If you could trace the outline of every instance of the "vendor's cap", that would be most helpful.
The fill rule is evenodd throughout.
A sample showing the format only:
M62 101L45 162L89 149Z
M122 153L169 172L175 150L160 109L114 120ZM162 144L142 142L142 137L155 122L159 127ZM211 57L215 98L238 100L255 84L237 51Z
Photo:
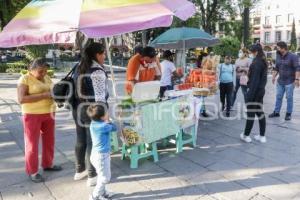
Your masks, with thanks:
M163 57L164 58L168 58L174 55L175 54L170 51L171 50L166 50L165 52L164 50Z
M262 49L261 45L257 44L253 44L255 45L250 46L249 50L251 51L249 52L257 52L262 50Z

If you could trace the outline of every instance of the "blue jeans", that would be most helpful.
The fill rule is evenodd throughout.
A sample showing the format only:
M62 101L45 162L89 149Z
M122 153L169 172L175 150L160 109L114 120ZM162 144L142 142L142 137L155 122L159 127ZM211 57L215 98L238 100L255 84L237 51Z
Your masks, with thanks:
M287 113L292 114L293 110L293 101L294 85L293 83L288 85L282 85L278 83L277 82L277 86L276 103L274 112L279 114L282 106L282 102L284 94L285 93L286 93L287 105Z
M97 172L97 184L94 189L93 192L93 197L95 198L99 198L103 196L106 192L106 188L105 187L108 182L109 184L109 182L111 178L111 162L110 153L101 153L94 150L92 150L90 160L92 164L95 168Z

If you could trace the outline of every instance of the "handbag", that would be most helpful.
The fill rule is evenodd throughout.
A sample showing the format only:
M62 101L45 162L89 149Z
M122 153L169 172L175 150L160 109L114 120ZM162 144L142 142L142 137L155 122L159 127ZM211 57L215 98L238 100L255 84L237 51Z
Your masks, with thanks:
M240 85L243 86L247 86L248 80L249 80L247 75L241 75L240 80Z
M75 85L72 75L73 77L73 75L78 64L76 64L67 75L53 86L53 91L52 89L53 97L54 101L58 104L58 107L62 107L64 104L64 103L72 101L73 98L75 98L75 93L74 95L75 89Z

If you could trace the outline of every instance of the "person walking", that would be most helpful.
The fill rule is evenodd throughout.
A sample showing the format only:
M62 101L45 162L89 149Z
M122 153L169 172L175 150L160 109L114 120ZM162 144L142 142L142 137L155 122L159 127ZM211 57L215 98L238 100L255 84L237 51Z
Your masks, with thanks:
M249 143L252 141L250 134L252 130L254 124L255 116L257 116L259 121L260 133L259 135L254 135L254 139L259 141L262 143L266 142L265 132L266 128L266 122L265 115L263 109L263 100L265 93L265 87L267 83L267 78L268 68L266 59L264 53L260 45L254 44L256 45L251 46L250 51L254 58L253 62L250 66L249 73L248 90L246 94L247 118L245 129L243 133L241 133L240 137L244 142Z
M248 50L246 49L242 49L241 54L240 52L239 57L237 60L235 64L236 72L236 81L235 88L233 93L232 102L231 106L233 107L236 100L237 94L239 90L240 86L245 100L245 95L247 91L248 72L251 62L251 61L248 56Z
M97 174L95 169L91 163L90 158L92 147L92 142L90 132L90 125L91 121L87 114L87 109L90 104L96 102L102 103L108 105L107 101L109 96L108 89L108 78L103 65L105 58L105 49L103 45L99 43L91 43L85 50L85 55L82 59L75 71L73 79L75 80L76 89L75 92L75 101L73 107L73 116L76 126L76 132L77 136L75 150L75 164L76 172L74 176L74 180L81 180L88 176L87 185L90 186L95 186L97 181Z
M232 94L234 86L234 82L236 74L235 73L235 68L233 64L231 64L231 58L230 56L226 56L223 63L219 65L219 70L218 68L219 76L220 95L220 99L222 106L222 111L226 110L226 117L230 117L231 102L232 98ZM226 104L226 109L225 107Z
M19 79L17 90L18 92L18 100L22 108L24 132L25 148L25 165L26 171L32 181L36 183L43 182L44 180L43 176L39 172L39 161L38 157L39 151L39 139L42 138L42 162L41 164L44 171L59 171L63 169L61 167L53 164L54 156L55 132L55 114L56 106L51 96L51 92L52 82L49 76L47 76L47 65L45 59L39 58L33 61L29 68L28 73Z
M277 55L275 68L273 72L272 83L275 84L277 76L279 76L276 87L276 101L275 108L273 113L269 115L269 119L270 118L280 117L280 113L282 105L282 101L285 93L286 94L287 104L287 109L285 119L287 121L291 120L292 116L293 108L293 95L295 86L299 88L300 70L299 59L296 55L288 51L288 45L284 42L277 42Z

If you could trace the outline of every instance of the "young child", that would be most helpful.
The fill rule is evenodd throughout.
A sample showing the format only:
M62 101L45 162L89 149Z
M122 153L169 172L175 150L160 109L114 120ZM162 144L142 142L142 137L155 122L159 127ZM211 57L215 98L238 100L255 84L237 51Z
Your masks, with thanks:
M97 180L97 184L94 189L93 193L89 199L92 200L103 200L112 199L113 193L108 192L105 187L110 180L111 176L110 161L111 163L110 156L111 147L110 142L110 136L111 132L116 131L116 127L113 123L109 122L108 112L107 111L107 107L103 104L99 104L95 103L95 104L89 106L87 112L92 121L90 127L91 136L93 145L92 149L91 158L91 163L95 168L98 175Z

